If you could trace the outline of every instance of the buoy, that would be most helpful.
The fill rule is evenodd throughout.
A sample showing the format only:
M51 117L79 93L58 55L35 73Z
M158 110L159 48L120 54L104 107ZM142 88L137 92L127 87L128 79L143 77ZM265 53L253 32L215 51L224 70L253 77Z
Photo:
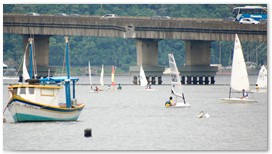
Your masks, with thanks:
M205 115L206 118L209 118L210 116L207 112Z
M197 117L200 118L202 118L204 114L204 111L201 111Z
M84 130L84 136L87 137L92 137L92 129L90 128L88 128Z

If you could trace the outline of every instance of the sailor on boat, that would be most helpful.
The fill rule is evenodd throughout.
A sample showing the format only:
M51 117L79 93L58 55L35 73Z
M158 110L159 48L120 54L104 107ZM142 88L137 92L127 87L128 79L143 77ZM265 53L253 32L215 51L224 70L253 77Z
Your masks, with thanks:
M177 104L173 103L172 96L171 98L170 96L169 101L168 100L165 104L166 107L175 106Z
M97 91L97 92L101 90L97 87L99 86L95 86L95 91Z
M120 84L119 82L118 87L117 89L119 90L123 89L122 88Z
M248 99L248 93L244 90L246 89L242 89L242 95L241 99Z
M259 88L258 84L256 84L255 87L257 91L258 91L260 87Z

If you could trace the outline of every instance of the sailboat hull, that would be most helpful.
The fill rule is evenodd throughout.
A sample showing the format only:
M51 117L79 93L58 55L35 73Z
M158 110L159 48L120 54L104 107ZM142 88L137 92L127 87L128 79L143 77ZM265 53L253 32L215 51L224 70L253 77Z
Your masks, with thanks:
M73 108L69 108L58 106L51 106L47 104L37 103L28 101L22 98L16 96L12 98L11 99L8 105L8 108L11 113L13 118L15 122L32 122L53 121L76 121L85 105L83 104Z
M174 106L171 106L171 108L189 108L190 106L190 104L186 103L187 104L182 103L178 103Z
M256 103L259 101L251 99L247 99L233 98L222 98L221 100L222 102L231 103Z

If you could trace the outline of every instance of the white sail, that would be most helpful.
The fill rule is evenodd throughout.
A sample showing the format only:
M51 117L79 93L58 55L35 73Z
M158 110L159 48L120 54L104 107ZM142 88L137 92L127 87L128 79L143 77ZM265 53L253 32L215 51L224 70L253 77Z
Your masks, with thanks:
M23 76L22 74L23 78L23 82L24 81L28 79L30 79L30 78L26 65L26 52L24 53L23 66L23 74L22 72Z
M146 78L145 73L141 65L140 70L140 82L141 86L146 86L148 83Z
M231 88L238 91L242 91L242 89L245 89L247 91L251 90L250 89L249 83L247 70L246 69L246 65L245 63L243 54L242 49L239 38L237 34L235 34L234 50L233 57L232 65L231 80L231 85L230 83Z
M169 61L170 70L171 82L171 90L173 94L177 96L182 97L182 88L181 86L179 73L178 71L174 57L174 56L171 52L169 55L168 53Z
M267 70L264 65L263 65L260 70L258 76L256 85L257 83L258 85L258 87L261 88L267 88Z
M100 78L100 85L103 86L104 86L104 66L102 65L101 73Z
M91 71L90 60L88 63L88 70L89 76L90 88L92 91L92 80Z

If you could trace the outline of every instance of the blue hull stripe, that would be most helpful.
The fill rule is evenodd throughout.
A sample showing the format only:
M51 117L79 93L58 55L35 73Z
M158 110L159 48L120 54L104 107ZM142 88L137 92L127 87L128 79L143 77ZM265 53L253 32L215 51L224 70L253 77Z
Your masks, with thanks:
M25 114L20 114L18 113L14 115L13 118L15 122L34 122L49 121L75 121L79 118L78 117L68 118L56 118L46 117L33 115Z
M17 101L25 104L26 104L39 107L43 109L55 111L62 112L70 112L81 111L83 108L84 107L80 108L71 108L67 109L63 108L54 108L47 106L43 105L45 106L37 104L25 101L23 101L18 99L14 99L10 102L9 103L10 106L13 102Z

